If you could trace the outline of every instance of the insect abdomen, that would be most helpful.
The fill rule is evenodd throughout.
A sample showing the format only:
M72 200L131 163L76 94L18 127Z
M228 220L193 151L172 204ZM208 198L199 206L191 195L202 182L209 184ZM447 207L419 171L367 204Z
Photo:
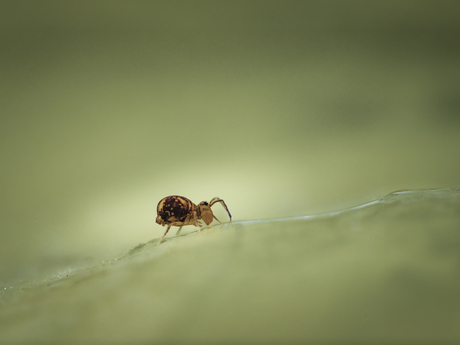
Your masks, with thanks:
M157 207L157 212L160 217L167 223L178 222L183 222L187 217L193 206L193 203L188 199L184 197L174 195L163 198L159 203Z

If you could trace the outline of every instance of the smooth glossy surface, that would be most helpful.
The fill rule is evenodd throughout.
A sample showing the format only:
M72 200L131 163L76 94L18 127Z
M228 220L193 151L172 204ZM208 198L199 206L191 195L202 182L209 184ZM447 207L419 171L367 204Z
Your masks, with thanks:
M193 233L168 240L155 248L155 239L138 246L125 255L106 263L69 272L69 276L51 277L22 289L18 287L1 295L4 304L0 310L1 338L4 342L81 343L237 343L285 342L294 343L455 343L460 341L460 257L460 189L389 194L376 202L335 214L329 214L300 219L273 220L264 222L236 222L233 226L220 229L210 228L199 235Z

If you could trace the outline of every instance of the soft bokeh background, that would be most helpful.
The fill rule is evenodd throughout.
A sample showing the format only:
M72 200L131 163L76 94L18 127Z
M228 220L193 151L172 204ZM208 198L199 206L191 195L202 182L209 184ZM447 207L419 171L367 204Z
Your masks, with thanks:
M160 235L164 229L154 223L156 203L166 195L181 194L196 202L218 196L225 200L236 220L271 218L326 212L360 204L399 189L452 187L460 185L460 44L460 1L78 1L1 1L0 6L0 232L0 281L21 279L53 266L70 262L108 258ZM226 219L224 212L216 207L218 218Z

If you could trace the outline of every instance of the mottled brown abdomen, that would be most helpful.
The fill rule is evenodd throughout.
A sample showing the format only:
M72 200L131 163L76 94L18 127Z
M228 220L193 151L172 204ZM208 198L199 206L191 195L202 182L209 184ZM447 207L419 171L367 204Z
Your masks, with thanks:
M173 222L183 222L193 207L193 203L188 199L181 196L174 195L163 198L158 204L157 209L158 216L165 221L166 225Z

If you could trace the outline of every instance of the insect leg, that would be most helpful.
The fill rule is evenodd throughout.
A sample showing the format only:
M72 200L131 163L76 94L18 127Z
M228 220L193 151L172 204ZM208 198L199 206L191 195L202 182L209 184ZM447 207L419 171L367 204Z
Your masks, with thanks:
M215 219L220 223L221 227L219 228L222 228L223 224L213 213L214 220Z
M165 232L162 237L158 240L157 245L160 244L163 239L166 235L170 229L171 228L171 224L169 224Z
M181 230L182 226L183 225L181 225L176 233L176 237L178 235Z
M215 219L222 225L223 224L213 213L213 218Z
M198 232L199 234L200 232L200 228L201 226L199 222L198 221L197 212L195 211L193 211L193 215L195 223L196 228L197 226Z

